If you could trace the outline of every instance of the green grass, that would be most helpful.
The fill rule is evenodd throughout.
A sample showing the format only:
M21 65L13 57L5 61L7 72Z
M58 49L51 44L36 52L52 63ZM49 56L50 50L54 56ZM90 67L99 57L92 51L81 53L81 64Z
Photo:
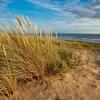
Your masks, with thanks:
M56 45L65 47L73 49L86 50L95 52L100 53L100 43L96 43L86 42L78 41L68 40L64 40L58 39L60 40L54 41L54 45L55 43Z
M40 37L38 34L37 28L33 26L32 25L28 18L25 20L24 21L23 17L18 17L17 20L17 24L14 24L11 30L9 29L4 25L1 26L2 30L3 28L3 33L0 34L0 93L1 97L7 100L12 95L16 92L17 87L20 81L23 85L24 84L29 81L34 80L38 80L38 81L45 77L54 76L58 74L65 73L69 71L70 69L79 67L81 64L81 57L75 51L75 49L86 50L93 50L100 51L100 46L99 44L85 43L78 42L66 41L55 39L52 38L52 33L50 32L46 32L44 37L40 31ZM34 34L30 35L27 33L30 32Z

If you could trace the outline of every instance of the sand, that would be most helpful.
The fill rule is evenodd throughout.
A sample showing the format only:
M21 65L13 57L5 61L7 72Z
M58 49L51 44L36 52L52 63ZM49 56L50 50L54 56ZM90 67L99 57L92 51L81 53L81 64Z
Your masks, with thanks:
M86 51L80 51L83 61L82 66L81 66L78 68L70 70L69 72L63 75L47 77L42 80L41 80L38 82L33 81L33 82L26 83L25 85L21 85L16 93L14 98L18 100L100 100L100 54Z

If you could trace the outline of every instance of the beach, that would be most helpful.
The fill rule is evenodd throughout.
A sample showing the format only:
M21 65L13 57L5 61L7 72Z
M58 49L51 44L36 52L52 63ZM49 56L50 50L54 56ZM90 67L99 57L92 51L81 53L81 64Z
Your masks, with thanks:
M19 95L18 96L17 100L49 100L99 100L100 98L100 65L100 54L96 54L92 52L86 51L81 51L81 55L83 60L83 62L82 66L76 69L74 69L63 75L58 75L54 77L54 76L44 78L43 80L39 81L39 84L37 81L36 83L30 82L24 85L19 86L19 91L16 91L21 94ZM33 98L34 96L34 99Z
M54 37L53 36L52 32L46 31L45 32L45 33L38 32L37 28L35 28L34 29L28 18L23 24L23 17L19 16L17 19L18 23L14 28L10 30L6 25L2 26L3 32L0 33L0 100L100 100L100 47L100 43L94 42L79 41L75 40L70 40ZM32 34L28 33L29 29L29 27ZM27 23L27 28L26 26Z

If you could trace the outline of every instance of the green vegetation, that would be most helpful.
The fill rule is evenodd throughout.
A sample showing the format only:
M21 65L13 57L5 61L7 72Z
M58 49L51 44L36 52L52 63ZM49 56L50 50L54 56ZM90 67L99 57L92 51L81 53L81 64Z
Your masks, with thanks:
M14 24L12 30L10 30L4 25L1 26L2 30L3 28L3 32L4 33L0 34L0 93L1 97L7 100L8 98L16 92L17 87L20 81L23 85L24 84L29 81L35 80L39 80L38 81L45 77L54 76L58 74L64 73L73 68L76 68L81 65L81 58L75 51L75 49L81 49L96 50L96 47L99 52L100 48L100 45L96 44L84 43L78 42L66 41L54 39L52 37L52 33L50 32L45 32L45 35L42 35L42 33L38 34L37 28L32 26L32 25L28 18L26 20L22 17L18 17L17 20L17 24ZM29 35L28 32L31 32L32 34L33 35Z
M85 50L92 51L100 53L100 43L92 43L88 42L74 41L70 40L64 41L66 40L60 40L60 39L56 41L53 42L57 45L60 46L62 46L73 49Z

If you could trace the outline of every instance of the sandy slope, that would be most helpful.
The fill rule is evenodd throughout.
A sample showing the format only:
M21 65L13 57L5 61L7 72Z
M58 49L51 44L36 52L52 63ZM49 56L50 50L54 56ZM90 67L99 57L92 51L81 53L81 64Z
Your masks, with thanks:
M17 100L100 100L100 54L95 54L87 52L81 52L82 55L81 55L84 62L83 61L83 66L77 69L74 69L65 75L63 76L52 77L46 78L38 83L39 84L33 84L34 82L27 83L26 85L22 86L20 86L20 91L17 91L21 94L19 96L18 94Z

